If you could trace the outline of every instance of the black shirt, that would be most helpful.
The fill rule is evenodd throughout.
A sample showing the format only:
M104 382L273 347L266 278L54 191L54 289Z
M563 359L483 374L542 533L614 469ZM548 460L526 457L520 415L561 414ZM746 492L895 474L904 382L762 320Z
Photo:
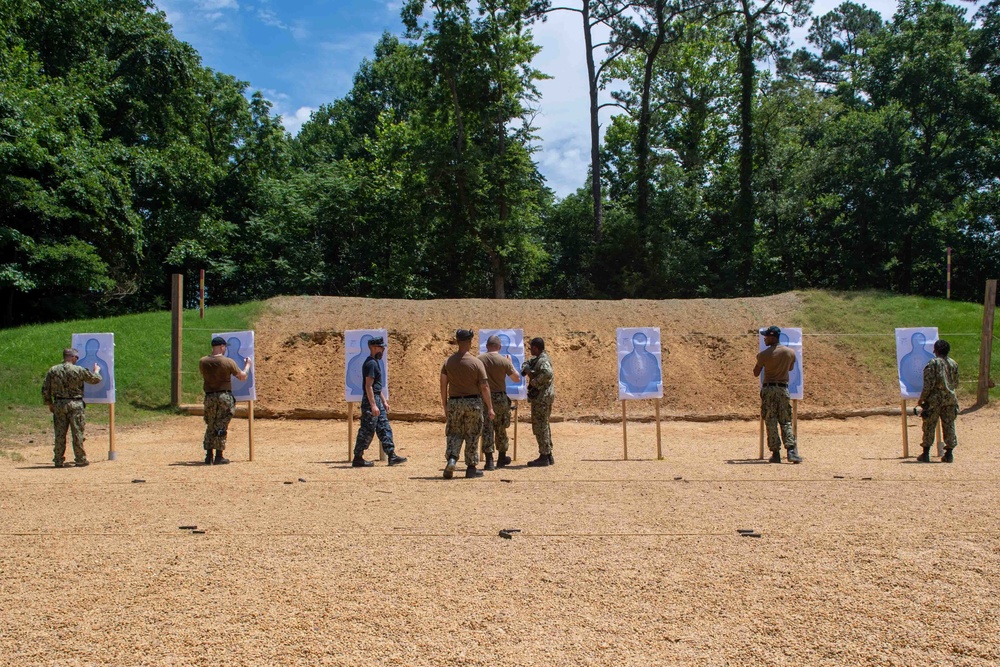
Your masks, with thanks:
M372 389L374 394L377 395L382 391L383 385L382 371L380 362L369 354L363 365L362 374L364 379L373 378L373 382Z

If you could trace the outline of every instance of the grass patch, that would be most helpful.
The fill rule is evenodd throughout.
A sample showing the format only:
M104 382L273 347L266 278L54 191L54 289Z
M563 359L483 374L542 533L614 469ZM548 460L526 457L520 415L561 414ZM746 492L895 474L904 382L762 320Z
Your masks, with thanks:
M888 383L897 382L894 328L926 326L937 326L940 336L952 345L950 356L959 364L962 384L958 395L967 399L976 395L983 310L983 305L935 298L895 295L877 292L842 292L808 291L803 293L805 306L802 315L803 327L807 333L846 334L836 339L837 345L854 356L863 366ZM1000 354L992 358L991 378L1000 376ZM999 330L999 320L994 323L994 336Z
M8 442L30 432L44 431L51 428L51 418L41 399L41 384L48 369L61 361L61 350L70 345L72 333L115 333L116 423L131 424L157 419L175 412L170 406L171 316L169 310L110 318L81 320L0 330L0 421L0 429ZM210 351L210 336L213 331L250 330L264 307L263 303L255 302L233 306L220 306L207 309L204 320L199 319L197 310L185 311L182 357L183 371L183 403L200 401L201 382L198 367L199 358ZM87 419L90 423L107 423L109 411L104 405L88 406Z

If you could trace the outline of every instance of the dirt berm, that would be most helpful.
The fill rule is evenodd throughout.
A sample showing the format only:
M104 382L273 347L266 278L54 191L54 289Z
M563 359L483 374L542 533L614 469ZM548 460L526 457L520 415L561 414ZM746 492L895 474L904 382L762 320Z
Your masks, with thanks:
M525 337L543 336L555 368L556 400L554 419L619 419L622 410L617 398L616 327L659 326L662 338L664 396L660 407L664 418L753 418L759 409L758 386L751 373L757 348L757 329L765 325L800 326L801 296L790 293L770 297L721 300L666 300L662 301L450 300L417 301L327 297L284 297L271 300L257 323L258 414L262 416L339 416L346 413L344 394L344 330L382 327L389 331L388 346L390 405L396 418L440 419L439 373L442 360L455 348L448 342L456 328L524 328ZM898 405L898 389L865 370L835 336L807 336L802 350L805 393L799 416L830 417ZM653 402L636 400L628 405L630 419L653 415Z

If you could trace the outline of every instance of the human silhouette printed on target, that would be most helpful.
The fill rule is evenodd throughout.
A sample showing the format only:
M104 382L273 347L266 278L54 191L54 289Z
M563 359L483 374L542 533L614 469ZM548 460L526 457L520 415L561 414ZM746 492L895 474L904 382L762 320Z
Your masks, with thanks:
M93 385L88 384L84 386L85 391L84 393L85 399L108 399L111 388L111 376L107 363L99 356L100 346L100 342L94 338L90 338L85 344L85 357L77 361L77 365L91 370L96 363L99 367L101 379L100 383Z
M788 389L790 394L795 394L799 392L802 384L802 375L801 366L797 358L795 366L789 373L789 384ZM790 340L788 335L782 332L779 337L779 344L790 347Z
M501 333L497 335L500 340L501 346L500 355L510 355L514 368L519 370L521 367L521 358L514 354L510 353L509 349L511 342L509 338L506 334ZM524 378L519 382L513 382L508 376L506 379L506 386L509 390L519 388L523 386Z
M914 332L911 337L911 350L900 359L899 371L900 379L906 389L907 393L920 393L923 388L923 369L930 360L934 358L932 354L926 350L926 335L921 332Z
M637 331L632 338L632 350L623 357L620 366L619 380L624 385L626 393L635 394L641 394L655 389L661 380L661 371L656 356L646 350L648 340L646 334Z
M352 395L364 396L364 381L362 375L364 362L369 355L369 350L368 343L374 336L367 334L361 336L360 344L361 350L358 354L351 358L348 364L345 381L348 387L351 391ZM386 372L385 359L384 358L378 362L381 368L383 381L384 384L386 380Z
M230 337L227 343L227 351L226 356L233 360L237 365L241 369L245 367L245 358L241 353L241 342L239 338L235 337ZM239 381L238 378L233 378L231 385L233 394L238 396L248 394L249 388L253 386L253 375L254 371L252 367L248 373L246 381Z

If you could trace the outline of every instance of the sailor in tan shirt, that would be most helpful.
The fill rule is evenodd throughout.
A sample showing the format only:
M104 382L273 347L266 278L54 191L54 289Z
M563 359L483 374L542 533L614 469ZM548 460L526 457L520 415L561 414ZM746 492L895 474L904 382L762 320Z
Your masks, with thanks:
M783 439L787 452L787 458L790 463L800 463L801 459L797 451L797 444L792 428L792 413L788 388L789 372L794 368L796 360L794 351L779 343L780 329L774 325L760 331L767 347L757 355L754 376L759 377L764 373L761 391L761 413L767 430L768 446L772 454L769 460L772 463L781 463L780 452Z
M483 364L486 371L495 418L485 418L482 431L483 449L485 460L484 469L488 471L511 464L511 458L507 456L508 444L507 430L511 420L511 403L506 390L506 381L508 377L515 383L520 382L520 375L515 368L509 355L500 355L501 341L499 336L493 334L487 339L486 346L487 352L478 357ZM494 450L497 454L496 465L493 458Z
M483 473L477 470L479 437L483 427L484 405L487 416L492 420L495 416L492 405L485 368L482 362L470 353L474 333L470 330L458 329L455 338L459 350L447 359L441 368L440 385L442 403L446 417L446 466L443 477L447 479L452 478L462 446L465 441L466 478L481 477Z

